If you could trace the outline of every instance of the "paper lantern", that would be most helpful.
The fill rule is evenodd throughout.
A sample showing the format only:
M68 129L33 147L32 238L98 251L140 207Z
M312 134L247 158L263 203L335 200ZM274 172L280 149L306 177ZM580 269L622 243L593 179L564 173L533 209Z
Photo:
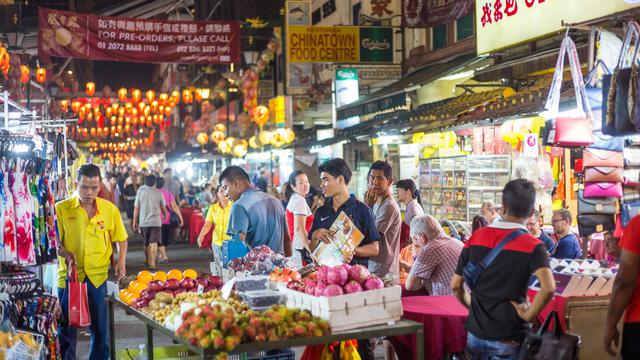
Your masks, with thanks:
M72 112L77 114L80 109L82 105L79 101L72 101L71 106L71 108Z
M140 103L141 97L141 92L139 89L135 88L133 88L131 93L132 99L134 103Z
M96 135L96 129L97 128L93 127L90 129L90 133L91 137L95 137Z
M169 116L172 114L172 108L168 106L167 105L164 109L164 115L168 117Z
M255 135L251 137L248 142L249 146L254 149L258 149L261 145L257 136L255 136Z
M271 143L274 137L274 136L273 132L266 130L264 130L260 132L258 136L259 139L262 144L266 145Z
M60 107L63 112L68 112L69 108L69 100L65 99L60 101Z
M180 94L178 90L175 90L171 92L171 100L175 101L173 102L178 102L180 99Z
M155 92L152 90L148 90L146 93L146 100L150 103L152 103L154 101L155 97Z
M20 65L20 71L21 77L20 75L20 80L22 84L25 84L29 82L30 71L28 66L26 65Z
M240 158L244 157L247 153L248 151L247 147L243 144L238 144L233 147L233 153L236 157L240 157Z
M219 131L215 131L211 133L210 140L216 144L220 144L219 143L224 141L225 140L225 136L224 132Z
M260 105L253 109L253 119L256 124L260 127L264 126L268 121L269 119L269 110L266 106L262 105Z
M159 95L159 99L162 104L165 105L167 104L168 98L168 94L166 93L160 93Z
M198 134L196 139L199 145L204 145L209 141L209 137L208 136L205 132L202 132Z
M216 131L224 133L226 132L226 126L223 124L219 123L214 126L214 131Z
M197 102L201 102L203 98L202 95L202 93L200 89L196 89L194 92L195 99Z
M288 128L286 129L285 130L284 135L283 135L285 143L292 143L295 139L295 133L292 128Z
M222 141L217 145L219 153L225 154L229 152L230 151L230 147L228 143L226 141Z
M182 99L185 104L191 104L193 101L193 97L192 92L188 89L184 89L182 93Z
M94 82L87 82L86 85L86 93L89 97L93 97L95 93L96 87L96 86Z
M38 68L36 71L36 81L41 84L44 84L46 81L46 69L44 68Z
M125 102L127 98L127 89L125 88L120 88L118 91L118 98L121 102Z

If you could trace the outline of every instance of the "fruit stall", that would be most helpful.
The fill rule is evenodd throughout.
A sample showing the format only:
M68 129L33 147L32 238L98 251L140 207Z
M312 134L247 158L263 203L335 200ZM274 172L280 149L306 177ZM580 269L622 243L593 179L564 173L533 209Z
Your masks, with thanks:
M154 349L154 333L164 334L185 347L194 355L204 359L246 359L248 354L254 354L253 358L271 359L276 357L254 355L265 354L271 350L279 350L278 359L295 359L290 348L380 337L416 334L416 355L421 359L424 352L422 324L400 319L402 315L401 291L398 286L388 286L362 266L308 266L297 270L287 267L286 261L263 246L252 250L244 256L227 263L226 276L233 275L227 282L220 274L199 274L191 269L152 273L143 271L124 288L109 296L109 315L112 358L116 359L114 328L114 313L116 306L145 323L147 336L146 349ZM153 351L148 351L147 358L153 359Z

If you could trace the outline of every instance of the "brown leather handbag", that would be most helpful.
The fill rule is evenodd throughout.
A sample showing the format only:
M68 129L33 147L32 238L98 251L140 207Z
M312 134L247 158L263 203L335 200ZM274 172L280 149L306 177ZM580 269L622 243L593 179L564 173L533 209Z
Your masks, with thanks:
M591 167L585 168L584 173L585 182L607 182L620 183L624 181L623 174L623 169L618 167L608 167L601 166L597 167Z

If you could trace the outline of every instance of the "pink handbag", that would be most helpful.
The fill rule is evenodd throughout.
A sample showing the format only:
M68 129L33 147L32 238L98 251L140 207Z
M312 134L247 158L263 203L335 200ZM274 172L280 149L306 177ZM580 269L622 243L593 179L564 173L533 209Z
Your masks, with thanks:
M624 166L624 162L623 153L619 152L588 148L590 149L584 149L583 154L583 166L586 167L616 167L620 168Z
M592 131L592 112L588 101L583 101L586 97L583 78L578 55L575 44L568 35L563 40L560 50L553 79L545 108L549 111L550 119L554 120L555 134L553 139L554 145L561 147L584 147L590 145L594 142ZM565 52L568 57L575 91L578 110L582 114L575 116L558 116L560 103L561 87L563 81L564 65L564 60Z
M584 184L584 198L607 197L612 197L621 198L623 194L622 188L622 184L620 183L597 182L589 183L588 182Z

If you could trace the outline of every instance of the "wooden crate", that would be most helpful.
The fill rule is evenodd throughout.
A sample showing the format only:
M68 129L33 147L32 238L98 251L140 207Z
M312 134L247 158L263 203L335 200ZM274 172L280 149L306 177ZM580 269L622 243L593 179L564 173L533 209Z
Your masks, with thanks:
M310 311L312 314L328 321L333 331L343 331L366 326L376 325L399 320L403 314L401 299L401 286L388 287L383 289L366 291L332 297L317 297L287 288L283 285L278 285L278 289L286 295L286 306L292 308L298 308Z
M569 298L565 305L565 318L567 326L567 332L580 336L581 340L580 359L588 360L591 359L620 359L620 355L613 357L606 353L602 344L603 330L605 326L609 300L609 296L601 296L599 297L579 297ZM617 328L622 329L622 320Z

